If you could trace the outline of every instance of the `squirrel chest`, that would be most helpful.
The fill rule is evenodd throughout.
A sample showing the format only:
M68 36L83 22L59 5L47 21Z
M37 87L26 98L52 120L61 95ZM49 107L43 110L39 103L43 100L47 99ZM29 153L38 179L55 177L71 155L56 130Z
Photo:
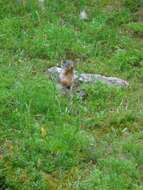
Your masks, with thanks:
M74 79L74 73L72 68L67 70L65 69L66 70L63 69L60 74L59 77L59 78L61 85L67 88L70 88L72 86Z

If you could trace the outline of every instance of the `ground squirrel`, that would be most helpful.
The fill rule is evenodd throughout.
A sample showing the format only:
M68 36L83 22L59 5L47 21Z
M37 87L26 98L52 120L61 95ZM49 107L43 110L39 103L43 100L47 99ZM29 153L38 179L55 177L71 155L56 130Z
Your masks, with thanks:
M62 86L67 89L71 89L73 87L74 79L74 67L75 63L74 62L70 60L67 60L63 62L62 70L59 76L59 81Z
M70 60L67 60L63 62L62 70L61 71L59 77L59 81L62 87L62 89L64 93L64 96L66 93L66 96L68 92L74 91L77 95L79 95L80 98L85 99L83 98L87 97L87 93L83 90L81 90L79 84L77 82L75 77L74 76L74 72L75 62L74 62Z

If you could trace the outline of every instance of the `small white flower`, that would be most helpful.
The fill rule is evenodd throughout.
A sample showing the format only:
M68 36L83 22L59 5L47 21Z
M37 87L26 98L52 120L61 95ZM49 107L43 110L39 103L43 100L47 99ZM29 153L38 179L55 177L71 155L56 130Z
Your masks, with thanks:
M80 19L83 20L87 20L88 18L87 14L85 10L82 10L80 13Z

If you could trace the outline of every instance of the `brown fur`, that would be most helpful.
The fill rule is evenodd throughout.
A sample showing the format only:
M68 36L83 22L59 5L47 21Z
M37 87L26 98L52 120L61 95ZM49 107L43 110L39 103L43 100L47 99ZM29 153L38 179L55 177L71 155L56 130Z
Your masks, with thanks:
M68 68L63 69L61 73L60 74L60 82L62 85L63 86L69 88L71 88L73 84L74 80L74 71L72 70L74 70L73 66L71 66Z

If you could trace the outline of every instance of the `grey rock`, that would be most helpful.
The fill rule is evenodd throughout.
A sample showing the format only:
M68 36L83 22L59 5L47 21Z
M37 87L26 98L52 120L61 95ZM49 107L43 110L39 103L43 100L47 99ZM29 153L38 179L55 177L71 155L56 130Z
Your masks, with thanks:
M124 87L128 87L129 85L130 84L126 81L122 79L115 77L108 77L98 74L88 74L84 73L80 74L76 71L74 73L74 77L75 83L92 83L101 82L110 86L112 85L115 86ZM52 67L48 69L46 73L54 80L59 80L59 74L61 73L62 69L63 68L57 67Z

